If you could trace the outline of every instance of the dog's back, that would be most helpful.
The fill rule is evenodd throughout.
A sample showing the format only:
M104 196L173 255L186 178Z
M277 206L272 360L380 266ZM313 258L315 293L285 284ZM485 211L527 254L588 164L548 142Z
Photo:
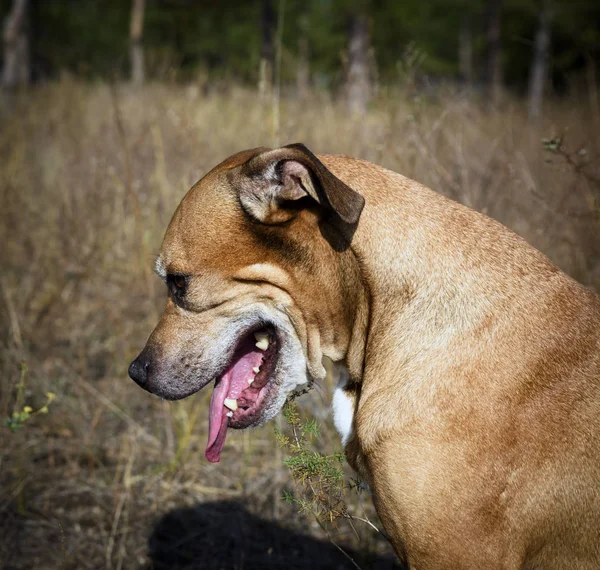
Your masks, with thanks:
M347 449L350 459L371 479L379 512L398 549L417 568L598 568L600 564L600 297L565 275L538 251L496 221L454 203L407 179L366 163L356 163L347 182L367 198L367 206L355 237L355 249L363 249L371 281L380 283L373 300L367 353L378 356L367 361L356 413L356 436ZM337 157L329 165L337 171Z

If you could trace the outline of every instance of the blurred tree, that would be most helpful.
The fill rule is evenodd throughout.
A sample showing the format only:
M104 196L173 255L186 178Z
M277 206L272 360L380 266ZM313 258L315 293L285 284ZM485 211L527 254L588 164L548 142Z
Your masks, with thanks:
M555 6L556 16L554 20L552 43L555 45L552 70L555 76L555 81L561 86L586 89L590 105L596 117L600 117L600 108L598 94L598 80L597 69L600 58L600 2L590 2L586 0L555 0Z
M275 49L274 40L276 21L275 13L272 0L262 0L261 24L262 38L258 88L261 97L266 97L271 90L273 85L275 58Z
M350 13L348 38L347 63L347 75L346 90L348 107L351 113L355 114L364 113L372 93L371 76L369 66L370 36L368 15L364 9L358 9Z
M4 39L4 61L2 79L2 85L5 90L12 90L20 85L25 85L29 82L30 78L29 43L27 19L28 11L28 0L13 0L12 7L5 19L3 41Z
M374 76L384 84L410 83L435 87L442 81L487 82L488 99L495 100L502 84L522 95L533 85L536 37L540 27L541 0L326 0L285 0L281 76L284 89L286 84L302 94L309 83L319 89L344 89L343 96L356 102L357 108L363 108L374 88ZM204 85L224 85L232 81L271 87L275 52L275 27L282 4L273 0L250 0L234 4L213 0L0 0L0 18L7 22L22 22L29 34L13 33L20 26L5 26L3 64L5 74L11 69L27 70L28 65L14 65L17 43L29 50L33 79L53 78L65 70L85 78L141 76L172 80L202 80ZM597 65L600 58L600 1L580 0L552 0L555 14L548 49L554 56L546 65L547 85L560 93L570 89L586 90L592 107L599 110ZM29 5L29 15L15 18L20 12L16 7Z
M401 2L394 0L380 0L372 3L372 8L369 12L372 20L372 40L376 56L379 75L385 82L395 82L416 76L420 81L440 78L456 78L461 76L459 52L471 50L471 55L466 57L472 60L472 74L475 79L476 61L480 48L480 34L477 26L482 8L483 0L429 0L425 2L418 0L405 0ZM461 28L468 33L462 34L462 41L470 36L470 40L461 42ZM416 60L414 55L420 54Z
M130 3L119 0L30 0L32 11L31 59L37 80L55 77L65 70L86 78L97 77L111 77L127 71L128 29L131 14Z
M130 53L131 79L134 84L142 84L145 79L144 52L142 42L145 5L145 0L132 0L130 27Z
M458 45L459 71L461 79L467 86L471 86L473 81L473 45L472 38L473 34L472 29L472 17L467 13L461 18L461 22L459 34Z
M528 109L530 119L536 119L541 115L544 89L546 83L551 33L552 14L553 10L552 0L544 0L542 5L539 10L539 19L538 28L536 33L533 57L531 67L529 83L529 105Z
M488 99L492 106L496 107L499 102L502 90L502 85L503 79L502 75L501 32L503 0L488 0L487 44L487 67L486 82Z
M298 17L298 37L297 46L298 50L297 61L296 79L297 97L300 99L305 99L308 93L310 84L309 42L307 31L309 24L308 16L305 12L301 12Z
M294 80L297 86L307 79L312 86L318 88L333 88L341 86L345 81L344 69L340 55L345 52L347 41L347 32L346 25L347 15L343 3L333 0L322 1L316 0L286 0L286 13L283 34L284 53L282 78L289 80ZM294 62L293 67L288 64Z

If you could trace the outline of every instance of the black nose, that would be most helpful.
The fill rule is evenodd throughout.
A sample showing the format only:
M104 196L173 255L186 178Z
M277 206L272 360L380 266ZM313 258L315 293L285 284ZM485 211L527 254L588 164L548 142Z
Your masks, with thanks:
M141 387L145 387L148 380L148 373L150 366L149 360L145 354L145 351L141 351L143 352L130 364L128 371L129 376Z

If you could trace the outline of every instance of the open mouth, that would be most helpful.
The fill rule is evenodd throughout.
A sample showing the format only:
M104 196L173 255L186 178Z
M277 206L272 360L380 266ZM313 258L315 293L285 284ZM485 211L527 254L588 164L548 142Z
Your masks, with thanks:
M205 455L209 462L218 462L226 437L228 428L246 428L259 417L262 403L268 390L268 383L276 367L278 342L273 330L269 329L262 329L243 336L239 341L231 362L221 377L216 380L210 403L209 418L209 435Z

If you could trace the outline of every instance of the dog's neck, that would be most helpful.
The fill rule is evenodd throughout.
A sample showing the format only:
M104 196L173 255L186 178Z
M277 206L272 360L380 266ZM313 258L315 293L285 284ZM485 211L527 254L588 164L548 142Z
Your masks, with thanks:
M370 177L355 176L347 181L366 198L366 205L350 246L361 274L355 285L360 289L353 328L344 362L349 370L350 387L339 394L355 393L358 401L370 395L370 378L390 378L389 384L383 388L378 380L376 400L381 400L378 413L372 415L384 425L386 416L416 401L425 407L443 381L431 367L440 364L440 355L451 354L461 337L479 328L485 330L519 310L517 305L520 298L532 299L531 295L519 295L520 290L533 287L542 295L546 294L543 276L550 282L558 271L544 256L497 222L393 173L386 171L380 188L375 185L381 170L373 166ZM372 363L368 354L386 354ZM389 178L395 179L396 185L390 185Z
M412 355L455 335L481 321L492 312L509 304L515 299L515 288L527 287L529 273L538 283L542 274L551 276L559 270L543 255L496 221L458 204L395 173L387 171L380 187L374 186L383 169L370 165L371 176L348 180L366 199L366 205L351 244L362 275L360 286L368 282L371 290L365 292L358 313L368 309L368 338L384 331L397 352L408 346ZM348 362L351 373L357 367ZM389 178L396 180L396 185L390 185ZM510 290L506 288L507 279L511 281Z

